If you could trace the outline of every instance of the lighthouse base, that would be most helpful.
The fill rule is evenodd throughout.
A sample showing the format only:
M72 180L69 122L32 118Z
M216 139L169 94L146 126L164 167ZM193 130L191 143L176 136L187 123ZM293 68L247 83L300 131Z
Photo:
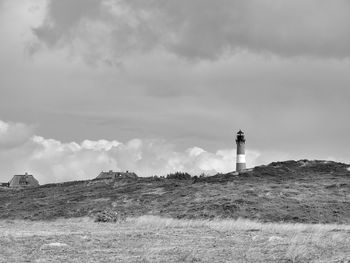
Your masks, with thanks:
M236 170L237 172L244 171L246 168L246 163L237 163L236 166Z

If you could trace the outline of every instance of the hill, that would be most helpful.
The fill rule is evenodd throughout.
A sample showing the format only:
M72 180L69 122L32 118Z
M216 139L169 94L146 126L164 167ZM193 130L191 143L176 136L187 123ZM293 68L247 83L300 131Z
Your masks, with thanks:
M158 215L175 218L198 219L227 218L245 218L268 222L333 223L350 223L350 176L349 165L335 162L301 160L297 161L276 162L265 166L259 166L240 174L219 174L211 177L184 179L146 178L128 179L76 181L57 184L49 184L33 188L15 190L4 188L0 188L0 219L17 219L46 220L86 216L94 217L101 211L115 211L124 216Z

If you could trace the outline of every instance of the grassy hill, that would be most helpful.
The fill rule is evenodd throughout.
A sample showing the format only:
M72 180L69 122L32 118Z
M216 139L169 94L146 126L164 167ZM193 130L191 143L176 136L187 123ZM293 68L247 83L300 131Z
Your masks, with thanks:
M19 219L42 220L88 216L94 217L101 211L115 211L125 216L132 217L146 215L157 215L175 218L198 219L227 218L245 218L268 222L331 223L350 223L350 176L349 165L334 162L301 160L301 161L276 162L266 166L260 166L241 174L219 174L215 176L203 178L193 178L185 180L152 178L77 181L58 184L49 184L34 188L16 190L4 188L0 188L0 219Z

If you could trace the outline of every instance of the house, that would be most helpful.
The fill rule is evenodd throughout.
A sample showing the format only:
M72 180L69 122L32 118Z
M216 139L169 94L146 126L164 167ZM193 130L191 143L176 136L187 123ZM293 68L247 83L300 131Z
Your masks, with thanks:
M112 170L111 170L107 172L102 171L96 178L97 179L116 179L120 178L125 179L135 179L139 177L135 174L135 173L127 171L125 172L115 172Z
M39 182L34 178L34 176L27 173L23 174L25 175L14 175L10 182L9 183L9 187L32 187L39 186Z

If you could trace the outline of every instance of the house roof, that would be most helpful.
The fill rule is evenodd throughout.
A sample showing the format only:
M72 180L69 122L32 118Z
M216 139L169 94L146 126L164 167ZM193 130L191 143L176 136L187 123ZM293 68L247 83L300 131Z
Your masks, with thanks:
M102 171L97 177L96 179L108 179L125 178L136 178L138 177L135 173L131 172L115 172L111 170L107 172Z
M33 177L35 176L25 173L27 174L21 175L14 175L12 179L10 180L9 185L11 187L22 187L35 186L39 186L39 182Z

